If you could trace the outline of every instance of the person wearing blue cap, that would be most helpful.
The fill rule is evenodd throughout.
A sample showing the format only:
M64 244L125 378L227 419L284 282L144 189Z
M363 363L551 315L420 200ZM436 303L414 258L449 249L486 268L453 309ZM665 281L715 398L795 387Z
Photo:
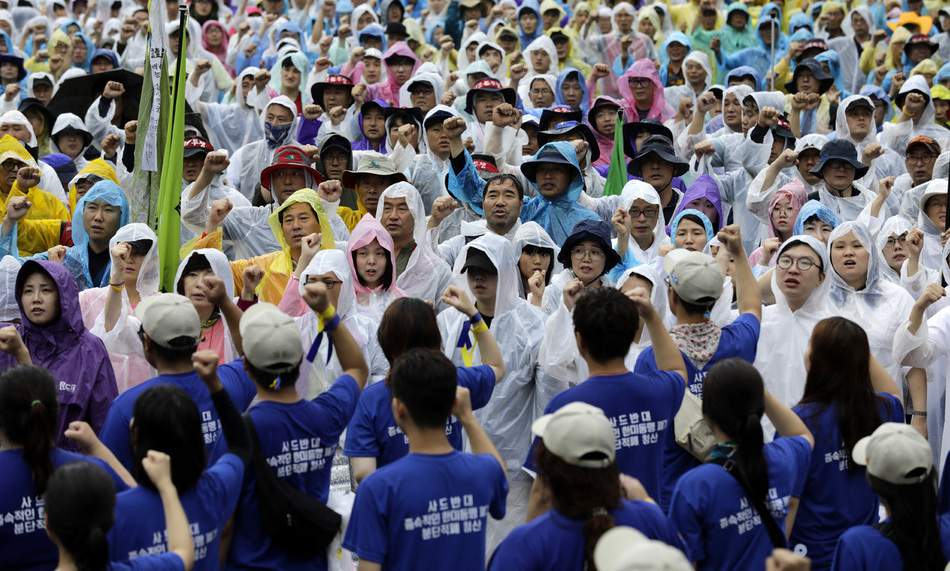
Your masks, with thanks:
M855 145L848 140L836 139L825 144L820 153L819 162L811 171L815 176L819 176L823 182L818 185L817 192L809 196L810 199L817 199L829 208L843 221L855 220L864 208L875 198L876 194L858 181L868 173L869 167L859 162Z

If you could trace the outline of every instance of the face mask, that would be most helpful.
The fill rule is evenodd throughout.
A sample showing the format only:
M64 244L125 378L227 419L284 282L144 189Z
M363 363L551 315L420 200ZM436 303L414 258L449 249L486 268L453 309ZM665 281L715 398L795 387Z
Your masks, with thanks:
M269 147L274 148L284 143L289 136L290 130L293 124L292 122L284 125L275 125L265 121L265 135Z

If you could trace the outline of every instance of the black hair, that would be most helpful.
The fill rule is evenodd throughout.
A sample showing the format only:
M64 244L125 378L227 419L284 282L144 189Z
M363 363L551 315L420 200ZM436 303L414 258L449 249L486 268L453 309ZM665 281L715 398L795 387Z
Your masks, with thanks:
M21 446L24 460L29 468L37 494L42 494L53 471L53 466L51 456L57 436L58 403L55 379L44 369L31 366L18 366L4 372L0 377L0 426L7 440L12 444Z
M672 293L676 295L676 299L686 314L695 316L696 315L704 315L709 312L715 306L716 300L712 300L706 303L694 302L690 302L683 300L676 292L673 288Z
M197 253L193 253L189 258L181 272L181 277L176 285L176 292L180 295L184 295L184 279L186 275L192 272L204 270L213 271L210 261L203 254Z
M87 462L73 462L62 466L55 471L50 479L44 498L47 529L73 558L79 571L104 571L108 568L109 556L107 534L114 524L114 513L116 490L112 479L101 466Z
M414 423L421 428L438 428L444 426L450 414L455 400L457 384L457 369L439 349L413 348L398 357L392 366L388 375L388 382L393 398L397 399L405 405Z
M687 213L682 216L679 222L681 223L684 220L688 220L696 224L705 230L706 227L703 221L697 216L693 214Z
M284 215L290 207L294 206L297 204L306 204L310 209L319 226L320 222L319 217L317 213L313 208L311 204L304 202L296 202L285 208L281 209L278 215L279 222L282 226Z
M536 254L548 255L551 259L545 272L545 285L549 285L552 276L556 257L555 253L553 249L527 244L522 249L521 253L519 253L519 261L521 254L535 255Z
M900 553L904 569L911 569L923 571L936 571L943 570L946 563L942 550L941 532L938 521L935 470L931 469L929 475L922 482L906 485L892 484L868 474L867 478L872 489L880 498L889 511L890 518L877 526L881 534L896 545Z
M543 440L539 440L536 449L535 456L539 477L547 486L551 493L553 507L566 517L575 520L583 520L585 569L597 571L593 559L594 548L602 535L615 526L615 520L609 512L621 505L621 491L618 483L620 475L616 462L602 468L589 468L576 466L569 464L548 450L544 445Z
M299 377L300 367L300 362L295 365L290 363L273 365L273 368L286 371L279 374L263 370L255 366L244 356L243 362L245 369L249 376L254 380L256 384L265 389L276 392L286 387L295 385ZM275 386L275 381L280 381L278 382Z
M400 355L413 348L440 349L442 344L441 336L437 323L435 313L431 305L420 299L414 298L400 298L391 303L385 312L377 331L377 339L389 363L393 364Z
M739 358L729 358L715 364L708 372L703 385L702 414L737 444L732 458L736 468L734 475L752 496L766 502L769 488L766 458L763 453L764 441L761 419L764 413L764 384L758 371L748 362ZM760 514L761 517L772 517L768 514Z
M824 270L822 258L819 252L816 252L810 244L800 240L795 240L790 242L778 252L779 256L791 249L795 247L802 246L806 247L814 253L817 259L817 266L821 275L824 275ZM816 214L803 222L803 225L813 220L822 220Z
M388 291L394 283L394 269L391 260L391 252L381 245L382 248L387 251L387 255L385 257L385 269L381 277L381 283L383 284L383 288ZM356 267L357 254L355 250L350 253L353 261L354 267ZM357 278L362 286L367 286L365 281L357 272Z
M196 404L186 392L176 385L163 384L148 389L139 396L134 404L132 430L133 474L140 485L154 489L154 486L142 467L142 460L149 450L164 452L174 459L171 470L172 482L182 494L194 487L206 466L205 441L202 429L202 419Z
M604 287L587 289L576 302L573 316L574 331L580 335L585 347L593 360L602 363L611 359L624 358L629 351L639 325L639 316L635 306L631 300L617 289Z
M820 405L815 415L831 406L835 406L839 430L849 457L858 440L871 434L883 421L880 415L880 404L890 408L890 402L875 394L868 375L871 354L867 335L861 326L843 317L831 317L820 321L812 331L810 359L802 403L815 403ZM853 463L848 462L849 470L854 468ZM885 414L885 419L890 418L891 414Z
M518 193L520 198L524 199L524 189L519 179L514 175L507 173L499 173L501 174L496 174L490 177L485 180L486 183L484 189L483 196L490 186L505 181L511 181L514 185Z

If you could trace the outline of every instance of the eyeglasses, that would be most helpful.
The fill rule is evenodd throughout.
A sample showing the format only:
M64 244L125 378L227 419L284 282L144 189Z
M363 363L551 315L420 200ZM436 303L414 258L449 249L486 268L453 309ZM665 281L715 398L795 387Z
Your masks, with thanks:
M1 167L8 172L15 172L19 170L24 164L12 159L0 163L0 167Z
M633 78L628 80L628 84L633 87L646 87L652 84L652 80L645 78Z
M604 259L606 256L604 252L598 248L576 248L571 251L571 257L578 259L583 259L588 257L592 260L597 260Z
M934 159L933 155L929 154L918 154L910 154L906 156L906 161L910 163L925 163Z
M902 245L906 244L906 233L896 238L892 236L888 238L886 242L886 246L891 247L895 246L898 242Z
M629 209L630 216L634 219L638 219L641 215L648 219L654 219L658 217L659 212L659 208L648 208L642 209L634 207Z
M777 266L783 270L787 270L791 268L793 264L796 266L799 271L805 272L818 265L816 262L809 258L804 257L796 258L792 258L788 256L782 256L777 261Z

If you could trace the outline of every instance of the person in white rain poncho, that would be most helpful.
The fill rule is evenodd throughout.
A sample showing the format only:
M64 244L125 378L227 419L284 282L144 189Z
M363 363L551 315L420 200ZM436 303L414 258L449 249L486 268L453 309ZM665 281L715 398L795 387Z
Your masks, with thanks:
M828 301L831 280L828 274L832 271L825 245L811 236L795 235L784 242L779 248L776 268L771 278L771 289L776 303L764 307L754 365L762 374L769 392L787 406L798 404L804 392L806 372L803 358L813 330L818 322L835 314Z
M437 105L426 114L423 123L423 130L424 140L420 141L420 150L418 154L411 149L407 156L409 167L406 171L410 182L416 187L422 197L426 212L431 212L433 203L438 197L446 194L445 180L450 164L450 145L449 138L443 127L443 122L447 119L460 116L456 110L444 105Z
M515 255L517 256L520 276L519 289L520 295L534 305L540 308L543 298L544 290L554 276L563 269L557 259L560 249L540 225L535 222L530 221L520 225L514 235L513 243Z
M564 270L554 276L544 292L541 309L548 315L554 313L563 302L562 297L564 289L612 287L613 283L608 274L619 262L620 257L611 246L610 237L610 229L606 222L583 220L576 224L572 232L565 240L557 257L558 261L564 266Z
M159 289L159 266L158 241L154 232L146 224L132 223L120 228L110 240L111 275L108 286L88 289L81 292L79 298L84 323L89 331L103 340L115 373L119 394L155 375L154 370L145 359L137 328L127 326L134 309L142 299L157 294Z
M308 307L303 299L305 286L310 283L322 282L327 288L327 296L345 326L360 348L369 367L369 383L382 379L389 367L376 338L379 322L363 313L355 311L353 291L346 256L341 250L320 250L306 264L289 282L279 307L283 311L293 316L300 331L304 355L300 370L300 376L296 387L301 398L311 399L326 390L329 383L341 376L343 369L324 329L323 320Z
M236 78L233 100L229 102L218 103L201 101L197 90L192 88L194 79L189 80L186 95L188 102L201 116L213 145L218 149L226 149L231 153L235 153L245 145L259 140L265 135L261 119L261 115L249 99L255 88L254 77L261 70L255 67L247 67Z
M615 250L620 254L622 261L613 272L618 273L637 265L651 263L660 257L661 248L672 243L665 232L666 223L663 213L661 199L652 185L637 179L626 182L621 194L621 205L613 217L614 227L617 237L613 242Z
M21 266L21 262L13 256L7 255L0 258L0 323L10 323L20 320L20 315L19 306L16 298L15 289L16 278Z
M261 127L265 138L244 145L232 156L227 171L228 183L247 198L252 199L259 184L261 171L273 162L277 148L284 145L297 145L296 136L299 120L295 104L285 96L278 96L271 100L260 114Z
M806 196L819 192L818 188L822 183L821 178L811 173L811 169L818 163L821 151L828 140L827 136L820 134L809 134L796 140L794 151L786 149L766 168L761 170L751 182L746 199L746 205L762 224L767 224L770 216L769 207L776 192L793 181L801 182Z
M78 170L82 170L88 162L84 155L84 151L93 143L93 136L86 128L82 120L77 116L71 113L62 113L57 118L50 132L50 153L61 153L67 155L73 162Z
M518 269L513 249L509 241L499 235L487 234L467 244L456 260L454 272L464 284L501 349L507 372L498 382L488 404L476 414L506 463L509 487L506 518L496 524L489 524L489 550L525 519L532 479L520 469L530 446L530 426L551 398L567 386L539 375L536 365L543 332L543 317L540 311L517 295ZM468 318L457 309L449 308L439 314L437 319L443 342L443 350L458 367L481 364L479 352Z
M895 103L900 112L893 122L884 123L881 142L903 156L908 143L914 136L925 135L935 139L945 150L950 144L950 131L936 123L934 105L930 95L930 87L924 76L916 75L909 78L904 82L895 98Z
M877 194L859 182L868 172L870 168L859 162L856 148L850 141L837 139L825 144L821 151L818 164L810 171L815 175L821 177L823 182L818 187L818 195L820 202L828 207L843 221L856 220L863 209L874 200Z
M434 303L438 302L451 277L451 271L449 267L432 248L427 236L426 219L421 197L415 187L406 182L399 182L385 189L379 198L375 217L391 235L396 249L396 285L406 296L419 298Z
M835 228L828 240L828 254L831 264L828 274L830 280L829 305L834 314L845 317L861 325L867 333L872 355L895 381L902 379L901 365L908 353L922 345L924 340L911 334L906 325L915 300L903 288L882 278L881 259L866 227L857 222L846 222Z
M849 141L854 144L863 163L874 167L873 174L879 179L891 176L898 176L905 171L902 156L893 149L880 144L877 134L877 126L874 116L875 105L868 97L859 95L851 95L839 104L837 108L835 138Z

